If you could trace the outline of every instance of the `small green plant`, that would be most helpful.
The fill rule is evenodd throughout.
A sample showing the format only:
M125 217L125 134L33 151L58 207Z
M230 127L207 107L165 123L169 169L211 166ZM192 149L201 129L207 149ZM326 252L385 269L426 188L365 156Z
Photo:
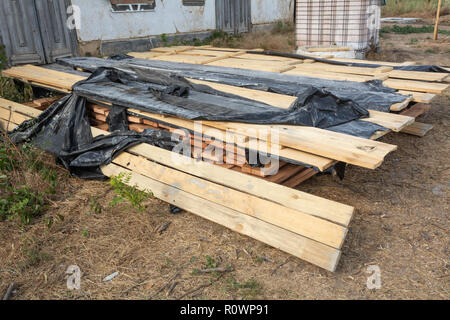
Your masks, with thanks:
M117 176L113 176L110 180L110 184L116 194L110 204L113 207L126 200L130 201L131 206L135 208L140 211L144 211L145 207L142 203L148 199L149 195L152 196L154 195L149 191L142 191L138 189L136 185L134 186L130 186L131 174L121 173Z
M23 144L19 146L14 145L2 131L0 138L0 219L7 219L12 220L17 218L24 225L30 224L33 218L41 214L45 209L50 195L56 194L58 176L55 170L50 168L46 168L41 160L43 155L29 144ZM51 218L43 220L49 228L53 224L53 220ZM22 177L26 176L31 177L35 177L34 182L30 185L27 180Z
M0 46L0 71L6 68L7 66L7 57L6 55L5 46Z
M418 27L410 25L401 26L397 25L393 25L395 26L388 26L381 28L380 33L382 34L386 33L407 34L428 33L433 33L434 31L434 26L430 25L426 25ZM450 30L439 29L439 33L442 34L450 35Z
M45 192L51 194L55 194L56 192L57 178L57 174L55 170L47 168L43 168L39 171L42 177L43 181L47 182L48 186Z
M162 41L164 45L167 45L168 41L167 36L164 32L160 37L161 37L161 41Z
M273 34L279 34L290 33L294 31L295 29L295 27L293 23L280 20L276 22L276 24L272 31Z
M88 238L90 233L89 234L89 230L86 228L85 228L81 231L81 235L86 238Z
M32 218L40 214L44 208L45 203L44 198L42 193L36 193L31 190L27 187L17 188L8 187L10 195L0 200L0 214L3 219L7 218L11 220L18 217L23 224L29 224Z
M206 255L206 266L208 269L212 269L217 268L218 264L217 264L216 260L208 255Z
M89 215L90 213L97 214L101 214L102 212L102 208L98 201L98 197L96 196L91 196L89 200L90 206L90 210Z
M426 52L425 53L435 54L438 53L436 50L432 49L428 49L424 51Z
M24 241L26 242L23 245L22 250L26 258L26 259L22 264L22 269L24 269L28 267L35 266L44 261L49 261L52 257L47 253L43 252L38 248L40 247L33 246L29 247L28 245L28 241Z
M411 38L409 44L415 44L419 41L418 40L417 38Z
M261 294L262 290L262 285L254 279L250 279L243 283L241 283L237 282L234 278L232 279L227 281L227 285L226 289L230 290L228 291L238 292L246 299L250 298L254 298Z

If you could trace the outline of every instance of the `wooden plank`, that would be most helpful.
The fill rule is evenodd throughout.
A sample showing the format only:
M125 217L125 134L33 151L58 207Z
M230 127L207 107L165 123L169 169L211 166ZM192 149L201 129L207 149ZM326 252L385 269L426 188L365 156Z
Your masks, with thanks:
M283 168L278 174L273 175L265 179L268 181L275 183L281 183L286 180L290 178L292 176L304 170L304 167L300 167L295 165L290 164L286 164Z
M390 79L383 81L383 85L399 90L418 91L418 92L435 93L439 94L448 88L448 84L440 83L432 83L421 81L404 80L394 79Z
M296 67L297 70L328 72L332 72L350 74L360 75L373 76L385 73L389 71L393 70L393 67L366 68L367 67L354 67L335 65L317 62L312 64L301 64Z
M290 208L346 226L350 223L354 210L352 207L305 193L300 191L294 190L250 176L239 173L232 172L226 169L209 164L205 162L198 162L182 155L147 144L140 144L129 149L128 152L139 155L162 164L190 174L199 177L207 177L208 180L217 183L278 203ZM104 134L93 129L93 135Z
M317 168L322 171L330 167L334 162L334 160L325 157L319 156L291 148L282 148L279 152L280 157L297 161ZM132 112L154 120L155 121L160 121L170 123L178 127L185 128L194 132L195 127L193 122L188 120L172 117L168 117L144 112L134 109L128 109ZM219 130L219 135L212 134L211 131L212 127L203 124L203 133L207 133L218 139L223 139L226 135L225 131ZM237 145L242 148L248 148L248 143L244 142L236 142ZM268 150L264 150L258 146L255 150L264 152Z
M300 65L296 65L294 69L284 72L286 74L297 75L315 78L334 80L344 81L365 82L373 80L383 80L388 78L388 76L382 74L375 76L368 76L351 74L339 73L328 72L320 70L321 71L315 71L314 68L308 68L302 69L302 67L306 66L311 64L302 64ZM310 66L312 67L315 66L315 63Z
M23 78L27 79L32 82L40 83L58 88L64 89L71 88L74 83L82 80L86 79L86 77L43 68L31 65L26 65L22 66L17 66L7 70L2 71L2 76Z
M200 64L207 63L211 58L203 56L186 55L178 54L176 55L164 55L152 58L154 59L152 60L158 60L172 62L184 63L193 64Z
M405 115L401 115L370 110L369 109L370 118L362 119L361 120L372 122L388 128L395 132L399 132L404 128L410 125L415 121L414 117L409 116Z
M279 138L279 144L284 146L352 164L367 168L374 169L380 165L387 154L397 149L397 146L387 144L379 142L321 129L310 127L287 126L281 125L270 125L273 134L278 134ZM211 126L250 137L258 138L258 132L263 132L267 131L267 126L228 122L224 123L220 122L204 121L205 125Z
M283 182L283 185L290 188L294 188L313 176L317 174L317 171L314 170L309 168L307 168L303 170L303 171L296 175Z
M346 228L330 222L261 198L228 188L201 178L194 177L184 172L169 168L150 161L142 157L135 156L128 153L122 153L113 159L113 163L117 164L132 171L171 186L176 186L176 188L210 201L251 216L327 245L339 249L341 248L347 232Z
M426 135L433 127L433 125L419 122L416 122L403 129L401 132L422 137Z
M411 117L416 118L424 113L429 111L431 109L431 105L430 104L418 103L411 106L411 107L405 110L403 110L400 114L402 115Z
M102 168L102 172L107 176L115 176L121 173L126 173L130 175L129 185L135 185L142 190L151 190L155 197L209 220L224 226L234 231L248 236L330 271L334 272L338 263L340 256L340 250L335 249L320 243L288 231L271 224L266 223L260 220L206 200L160 182L132 172L126 169L113 164L111 164Z
M139 59L152 59L159 56L165 55L167 53L155 52L129 52L128 55Z
M448 73L430 72L411 71L399 70L394 70L389 72L389 77L392 78L405 79L416 80L425 81L440 82L444 80L449 74Z
M406 95L410 95L413 97L413 101L415 102L422 103L431 103L432 99L437 95L429 93L416 92L404 90L399 90L398 93L401 94Z
M4 119L0 118L0 129L6 132L10 131L16 128L17 126L17 125L11 122Z
M38 107L45 108L49 106L61 98L63 97L61 96L58 96L54 97L47 97L34 100L33 99L33 103L37 105Z
M405 62L401 63L393 62L382 61L362 60L358 59L342 58L333 58L332 60L344 62L355 63L374 64L385 66L398 66L413 65L416 63L414 62Z
M225 67L234 68L247 69L263 71L274 72L284 72L294 68L294 66L291 66L284 62L278 62L274 61L269 63L262 61L238 58L229 58L222 60L216 61L206 64L208 65Z
M13 110L8 110L2 107L0 107L0 118L5 119L3 120L8 120L13 123L19 124L26 120L29 120L30 118L31 117L15 112L11 111Z
M293 64L298 64L303 63L303 60L284 57L275 56L259 54L249 54L245 53L239 56L236 58L241 59L245 59L249 60L262 61L267 63L273 61L279 62L283 62L290 65Z

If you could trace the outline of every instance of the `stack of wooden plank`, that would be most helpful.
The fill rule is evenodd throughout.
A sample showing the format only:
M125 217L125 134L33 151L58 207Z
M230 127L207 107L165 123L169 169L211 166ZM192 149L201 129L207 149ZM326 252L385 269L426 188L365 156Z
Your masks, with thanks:
M348 226L354 213L354 208L349 206L315 196L290 188L260 179L202 161L185 161L191 159L147 144L141 144L131 148L114 159L112 163L102 168L104 175L111 176L125 173L130 175L130 184L144 190L151 190L156 197L200 216L275 247L330 271L335 271L341 252L341 248L348 230ZM12 129L23 121L38 116L42 111L6 100L0 98L0 126L4 129ZM93 136L109 133L92 127Z
M236 146L247 148L256 139L262 140L258 133L269 129L276 132L279 136L278 153L281 159L287 159L299 164L305 164L323 171L333 165L336 160L345 162L367 168L374 169L380 165L387 153L395 150L396 146L321 129L309 127L278 125L272 125L268 126L215 121L203 121L202 133L214 137L213 131L221 132L220 137L225 136L225 131L229 131L236 135L245 137L238 142ZM36 83L39 78L45 79L46 86L50 86L54 75L58 74L57 79L64 78L65 82L72 85L80 80L79 76L59 71L50 70L40 67L27 65L12 68L3 72L3 75L25 79L31 68L33 77L28 78ZM228 92L237 93L244 97L249 97L266 103L275 107L286 108L293 97L279 95L277 94L204 82L215 88ZM415 120L410 117L387 113L371 111L371 116L364 120L383 125L393 131L400 131ZM128 111L145 119L187 129L194 132L194 121L145 112L129 108ZM388 131L384 131L375 135L372 139L376 139ZM336 145L334 141L344 141L347 143ZM70 90L69 85L65 90ZM261 149L267 150L267 146Z
M258 125L204 120L200 128L190 120L136 110L130 105L127 110L130 129L138 131L153 128L174 132L184 129L188 131L186 138L201 148L193 150L192 157L198 160L190 162L173 160L184 156L152 146L144 144L131 148L102 169L107 177L123 172L131 174L131 183L142 189L151 189L156 197L285 251L333 272L339 260L340 252L353 212L352 207L309 195L292 188L319 172L328 169L339 161L371 169L377 168L388 153L395 150L396 146L376 141L380 137L390 132L403 132L421 136L431 129L431 125L415 122L415 118L429 109L431 99L447 87L446 80L447 74L398 72L385 63L386 67L372 68L329 66L314 61L250 54L238 49L183 46L185 47L156 48L150 52L129 54L139 58L202 64L306 75L320 78L357 81L381 79L385 85L398 89L400 93L411 96L402 102L391 106L391 113L370 111L370 117L364 120L384 126L390 130L375 133L370 140L316 128L281 125ZM86 77L36 66L26 65L6 70L1 74L61 93L69 93L74 84ZM196 83L205 84L219 90L262 102L278 108L288 108L296 98L291 96L190 79ZM49 102L34 101L26 106L0 99L0 125L9 130L21 122L37 115ZM274 175L266 175L266 170L249 166L245 155L248 150L267 152L280 157L280 170ZM107 134L106 120L111 106L103 101L89 101L87 106L94 135ZM230 131L236 140L225 143L222 139ZM222 154L207 152L211 148L223 150ZM279 138L274 145L270 138L275 133ZM261 131L270 133L262 137ZM224 150L233 150L227 154Z
M414 65L414 62L398 63L379 61L373 62L364 60L346 59L331 59L335 61L369 63L384 65L382 67L376 68L352 67L326 64L309 59L299 59L253 54L248 54L245 50L232 48L216 48L209 46L196 47L188 46L176 46L167 48L156 48L149 52L132 52L128 55L138 58L187 63L198 64L276 72L335 80L341 80L363 82L371 80L382 80L385 86L404 91L403 94L411 94L416 102L430 102L433 96L420 94L424 93L439 94L449 86L445 83L439 82L449 82L450 78L448 73L393 70L394 66ZM260 48L250 51L262 51Z

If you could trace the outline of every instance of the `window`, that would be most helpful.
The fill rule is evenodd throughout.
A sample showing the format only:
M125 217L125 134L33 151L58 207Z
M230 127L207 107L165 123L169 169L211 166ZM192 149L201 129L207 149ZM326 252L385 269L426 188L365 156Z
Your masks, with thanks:
M155 7L155 0L110 0L112 7L112 11L115 12L136 12L149 11L153 11Z
M183 5L188 6L204 6L205 4L205 0L183 0Z

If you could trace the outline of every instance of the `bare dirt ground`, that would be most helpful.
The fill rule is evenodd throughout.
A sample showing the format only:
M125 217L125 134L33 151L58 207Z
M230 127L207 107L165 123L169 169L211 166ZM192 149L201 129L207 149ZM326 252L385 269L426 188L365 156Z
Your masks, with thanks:
M433 100L433 109L418 120L435 125L434 129L422 138L399 133L386 135L382 141L398 145L398 151L390 154L380 168L372 170L349 166L344 181L338 181L330 176L316 176L302 184L298 189L320 196L354 206L358 208L343 249L343 253L337 272L331 273L256 241L189 213L171 214L166 203L154 199L148 200L146 212L139 212L123 204L113 208L109 204L113 196L112 188L105 182L64 179L60 198L53 202L45 215L34 220L30 226L23 227L12 221L0 221L0 294L14 281L19 285L13 299L283 299L450 299L449 228L449 198L450 172L449 156L450 90ZM409 60L450 65L448 37L436 44L421 35L390 35L382 40L382 59L392 61ZM65 272L69 265L78 265L82 271L81 291L68 291ZM367 269L371 265L379 266L381 273L381 289L367 289ZM234 268L230 272L218 274L199 274L195 270L217 266ZM102 282L103 278L117 271L121 273L110 282ZM169 226L164 232L157 232L158 227L169 221ZM415 46L407 44L412 36L419 39ZM54 223L49 228L47 220L54 217ZM439 52L427 53L430 48Z

